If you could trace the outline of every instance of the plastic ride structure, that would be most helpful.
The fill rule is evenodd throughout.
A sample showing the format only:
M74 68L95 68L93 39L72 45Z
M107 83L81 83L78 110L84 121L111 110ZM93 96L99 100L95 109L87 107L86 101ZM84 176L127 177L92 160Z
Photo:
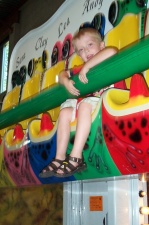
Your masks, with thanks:
M10 62L8 92L3 101L2 109L0 115L1 142L0 161L0 186L25 186L55 183L69 181L100 178L145 173L149 172L149 146L148 142L149 134L149 91L148 87L149 79L148 75L149 61L148 6L148 1L116 1L107 3L103 1L99 10L98 3L94 1L94 7L89 6L85 0L83 4L71 1L66 1L54 16L54 17L37 29L32 31L19 41L12 54ZM73 77L76 87L80 90L81 96L97 91L102 88L115 83L114 88L107 89L99 100L99 103L92 115L92 124L90 134L84 147L83 152L84 157L87 164L87 169L80 173L76 173L72 176L65 178L49 177L51 178L40 178L39 173L55 157L56 149L57 122L60 104L69 98L75 98L60 85L57 82L58 73L67 66L71 68L82 63L78 56L73 51L71 43L73 30L78 28L80 23L74 27L69 29L72 19L66 14L70 13L70 2L75 9L80 4L80 11L89 15L90 21L103 34L106 46L113 45L120 49L118 54L106 60L89 71L87 75L89 82L85 85L79 82L78 76ZM46 31L48 26L51 33L56 26L59 28L59 38L57 42L48 39ZM71 130L67 153L71 151L74 139L76 126L77 117L71 124ZM60 21L56 20L60 11L64 13L68 19L65 23L65 31L62 35ZM29 49L32 44L36 48L36 52L31 53ZM80 12L79 21L84 22L85 19ZM105 5L108 12L108 19L104 13ZM31 54L36 55L30 60ZM36 37L30 41L32 35ZM107 19L111 25L106 24ZM39 53L37 50L40 42ZM48 53L48 42L50 47Z

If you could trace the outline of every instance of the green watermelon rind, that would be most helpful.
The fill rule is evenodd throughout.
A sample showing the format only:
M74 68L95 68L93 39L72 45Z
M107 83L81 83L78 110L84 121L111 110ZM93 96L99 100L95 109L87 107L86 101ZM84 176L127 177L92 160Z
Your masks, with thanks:
M102 178L114 176L118 176L122 175L111 157L105 142L102 130L102 121L101 110L100 103L97 110L99 110L98 111L96 116L92 123L91 127L91 131L88 139L86 143L89 146L87 150L83 150L83 153L84 159L87 165L87 169L80 173L75 173L74 176L77 179L75 180ZM70 154L70 153L72 149L73 145L71 142L72 139L74 139L75 131L70 132L70 141L69 141L67 153ZM100 161L99 162L100 168L96 169L96 159ZM91 154L93 155L91 163L88 159Z

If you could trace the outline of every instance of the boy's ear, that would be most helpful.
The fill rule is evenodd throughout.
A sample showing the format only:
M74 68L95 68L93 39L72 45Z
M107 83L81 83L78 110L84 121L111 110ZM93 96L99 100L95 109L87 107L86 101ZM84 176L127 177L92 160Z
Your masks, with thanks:
M102 40L102 42L100 42L100 46L101 50L105 48L105 44Z

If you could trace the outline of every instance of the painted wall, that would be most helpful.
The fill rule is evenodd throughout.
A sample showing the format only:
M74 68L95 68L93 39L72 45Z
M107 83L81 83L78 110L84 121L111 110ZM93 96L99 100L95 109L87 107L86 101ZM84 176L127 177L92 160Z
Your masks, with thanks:
M25 34L34 29L40 26L48 20L54 14L64 1L65 0L55 0L54 3L54 4L49 0L42 0L44 1L38 0L28 0L22 7L20 10L20 16L19 23L14 24L13 27L13 31L10 35L9 37L10 45L10 56L12 52L12 51L16 44Z
M9 35L9 59L11 56L11 52L12 54L13 49L17 43L25 34L34 29L40 26L48 20L56 11L61 5L62 3L63 5L64 0L55 0L53 5L52 0L28 0L22 7L20 10L20 19L19 23L17 23L13 24L12 31ZM0 103L2 102L4 97L6 94L6 92L5 92L1 94L0 95ZM3 104L0 104L0 108L1 110L1 105Z
M63 225L63 189L62 185L49 185L41 187L41 186L37 187L23 188L0 188L0 224L3 225L27 225L25 224L32 225Z

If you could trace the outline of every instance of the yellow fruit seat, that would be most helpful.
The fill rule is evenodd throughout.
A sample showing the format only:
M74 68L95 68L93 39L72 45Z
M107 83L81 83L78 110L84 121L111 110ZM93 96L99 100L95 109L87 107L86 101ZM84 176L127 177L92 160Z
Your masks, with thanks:
M65 69L65 61L61 61L59 62L55 65L50 68L44 73L41 89L42 90L52 87L57 83L58 83L58 76L61 71ZM54 123L56 122L59 115L59 113L60 107L57 107L53 109L48 111L48 112L50 115L53 122ZM41 116L40 114L39 119Z
M21 86L16 86L9 92L8 92L4 98L2 105L1 113L2 112L6 110L8 110L17 106L19 102L20 94ZM0 134L2 138L3 137L6 131L10 128L14 127L14 125L11 126L0 130Z
M29 129L28 127L29 133L29 135L31 139L34 143L39 142L46 141L44 140L49 140L55 133L57 129L57 122L54 127L53 122L51 119L51 117L49 113L47 112L45 113L43 113L40 119L37 118L33 120L29 123Z
M27 100L32 97L35 96L40 93L41 75L41 73L37 73L35 72L31 78L25 82L25 83L23 87L21 96L21 100L20 102ZM22 126L23 129L27 129L28 125L28 124L34 117L27 119L23 121L19 122Z

